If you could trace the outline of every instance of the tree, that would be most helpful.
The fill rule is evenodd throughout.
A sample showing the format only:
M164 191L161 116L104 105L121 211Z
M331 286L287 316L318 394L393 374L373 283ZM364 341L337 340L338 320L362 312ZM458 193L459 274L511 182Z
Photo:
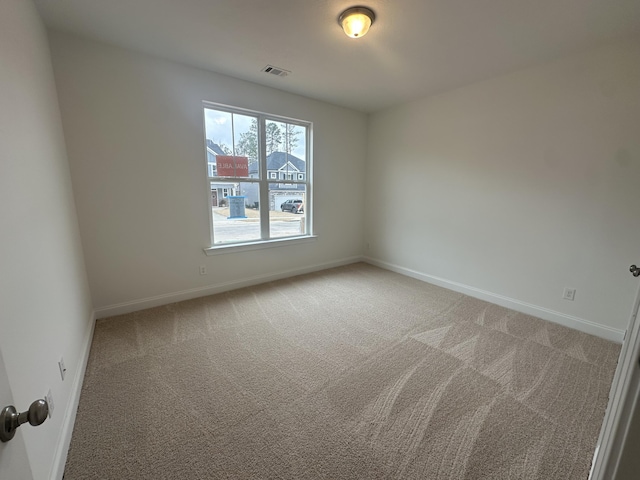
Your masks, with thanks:
M282 143L282 133L277 123L273 122L267 122L266 127L266 152L267 156L274 152L278 151L280 146Z
M285 124L284 139L284 147L285 151L288 155L292 155L293 150L298 146L300 130L296 129L296 126L291 124Z
M257 119L252 119L250 127L248 131L240 134L239 140L236 145L236 154L246 156L251 161L257 161L258 155L258 142L257 123Z
M227 155L232 155L232 149L227 145L222 142L215 142L213 143L217 143L217 144L223 152Z
M267 121L265 134L266 140L266 154L269 155L274 152L279 151L283 146L285 152L291 155L299 143L300 130L294 125L284 123L284 133L277 122ZM241 134L238 142L236 145L236 154L248 157L250 161L257 162L258 154L258 136L257 119L252 119L250 127L248 131Z

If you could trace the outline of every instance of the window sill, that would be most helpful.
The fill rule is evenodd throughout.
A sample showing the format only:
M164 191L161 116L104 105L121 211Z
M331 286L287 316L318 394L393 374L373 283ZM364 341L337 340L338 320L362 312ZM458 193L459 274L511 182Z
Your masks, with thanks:
M232 253L237 253L247 251L286 246L311 242L316 241L318 235L306 235L308 236L296 237L291 237L279 239L275 239L266 241L259 241L226 245L220 245L208 247L203 249L206 255L209 256Z

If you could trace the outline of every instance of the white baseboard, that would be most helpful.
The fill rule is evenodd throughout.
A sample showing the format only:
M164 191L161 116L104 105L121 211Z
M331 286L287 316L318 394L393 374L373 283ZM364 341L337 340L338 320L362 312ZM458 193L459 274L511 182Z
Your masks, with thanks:
M69 399L62 423L62 427L54 455L50 478L52 480L63 480L65 466L73 431L82 388L94 333L96 316L94 311L91 316L88 331L83 341L83 350L71 389Z
M623 342L625 331L606 326L580 318L531 304L449 280L427 274L369 257L363 257L364 262L432 284L458 292L530 315L609 340L619 343Z
M230 282L226 282L146 298L98 308L95 311L96 319L104 318L177 302L224 292L286 278L363 261L363 257L355 256L333 261L309 266L256 276Z

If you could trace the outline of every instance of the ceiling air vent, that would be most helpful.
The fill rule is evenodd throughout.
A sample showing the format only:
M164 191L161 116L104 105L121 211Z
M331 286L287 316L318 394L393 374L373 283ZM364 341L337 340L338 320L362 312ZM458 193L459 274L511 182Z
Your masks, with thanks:
M262 69L263 72L278 76L280 77L284 77L291 73L290 71L277 67L275 67L271 65L268 65Z

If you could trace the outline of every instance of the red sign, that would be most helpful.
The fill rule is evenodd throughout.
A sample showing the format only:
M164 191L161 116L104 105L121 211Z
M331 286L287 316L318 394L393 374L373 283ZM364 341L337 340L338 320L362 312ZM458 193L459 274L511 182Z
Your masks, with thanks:
M222 156L220 155L216 157L217 171L217 176L240 177L249 177L248 166L248 158L240 156Z

